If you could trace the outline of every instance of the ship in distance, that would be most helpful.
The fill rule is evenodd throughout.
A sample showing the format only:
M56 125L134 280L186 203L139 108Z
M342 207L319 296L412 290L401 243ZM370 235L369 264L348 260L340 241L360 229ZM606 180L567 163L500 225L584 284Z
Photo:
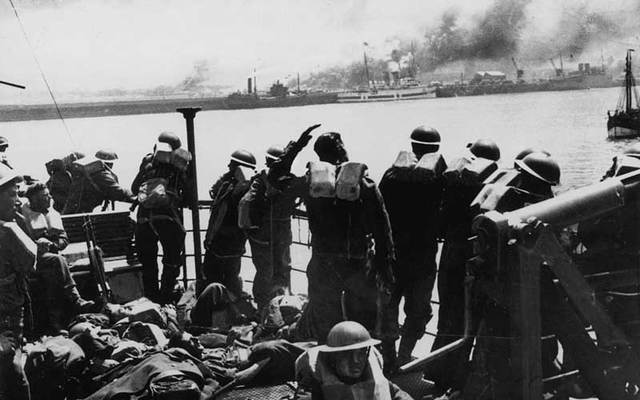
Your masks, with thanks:
M627 138L631 138L640 136L640 104L635 79L632 72L632 64L631 55L633 50L629 49L626 56L624 86L615 110L607 112L608 119L607 124L608 137L612 139Z

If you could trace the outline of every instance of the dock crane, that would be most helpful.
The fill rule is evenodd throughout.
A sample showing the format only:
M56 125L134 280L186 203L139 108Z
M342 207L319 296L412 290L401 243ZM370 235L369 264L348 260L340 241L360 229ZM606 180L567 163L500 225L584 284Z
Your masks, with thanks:
M511 57L511 60L513 64L516 71L516 76L518 84L519 83L523 82L523 80L524 70L519 68L514 58L515 57Z
M555 72L556 77L560 77L564 76L563 68L562 57L560 57L560 68L557 68L556 64L554 63L553 58L550 58L549 60Z

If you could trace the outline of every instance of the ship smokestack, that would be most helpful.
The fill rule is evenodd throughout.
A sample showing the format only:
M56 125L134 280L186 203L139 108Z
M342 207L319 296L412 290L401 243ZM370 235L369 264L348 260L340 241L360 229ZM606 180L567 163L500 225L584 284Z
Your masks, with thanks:
M250 77L248 78L247 79L247 93L250 94L252 93L252 78Z

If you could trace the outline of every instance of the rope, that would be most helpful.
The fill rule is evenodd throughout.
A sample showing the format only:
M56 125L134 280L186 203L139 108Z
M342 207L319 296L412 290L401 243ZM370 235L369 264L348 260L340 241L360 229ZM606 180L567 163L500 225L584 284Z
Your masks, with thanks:
M39 61L36 55L35 50L28 36L24 25L12 0L8 0L13 10L18 22L26 42L30 48L32 56L38 68L40 74L44 82L55 107L58 116L62 123L70 141L74 148L78 148L73 138L64 118L63 117L60 108L49 83L46 77Z

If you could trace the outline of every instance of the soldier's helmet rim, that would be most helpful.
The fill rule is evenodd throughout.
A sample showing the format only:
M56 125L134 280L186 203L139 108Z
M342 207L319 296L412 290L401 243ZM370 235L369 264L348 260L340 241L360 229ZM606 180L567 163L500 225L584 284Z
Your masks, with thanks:
M560 168L556 161L550 156L545 153L539 152L535 152L528 155L521 160L516 160L515 163L521 170L538 179L550 185L554 186L559 184L561 173Z
M422 125L415 128L410 135L410 139L412 144L425 145L440 145L441 141L441 137L437 129L426 125Z
M343 321L332 327L327 336L326 344L318 347L318 351L328 353L338 352L359 349L377 345L380 341L372 338L366 328L357 322L353 321Z

